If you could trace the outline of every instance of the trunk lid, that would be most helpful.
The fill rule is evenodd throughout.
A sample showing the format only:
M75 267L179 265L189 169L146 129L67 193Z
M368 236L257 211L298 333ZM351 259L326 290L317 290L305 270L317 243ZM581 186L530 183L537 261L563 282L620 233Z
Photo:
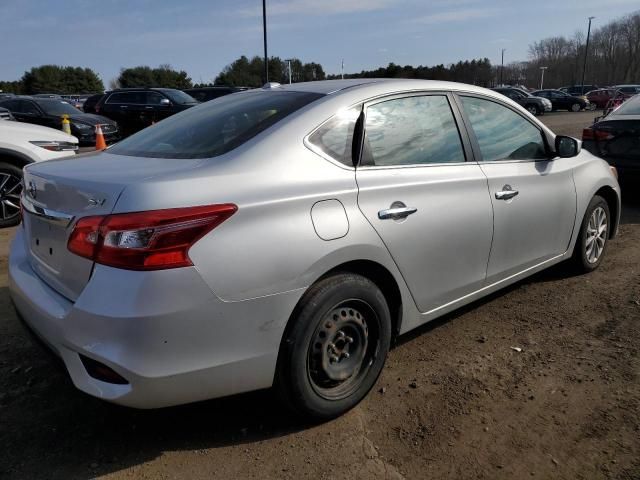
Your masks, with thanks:
M186 170L193 166L198 161L124 157L105 153L48 161L30 165L24 169L23 224L25 231L25 240L31 266L38 276L52 288L70 300L75 301L89 280L93 269L93 262L70 252L67 248L67 241L77 220L82 217L108 214L112 212L121 193L127 186L155 176Z

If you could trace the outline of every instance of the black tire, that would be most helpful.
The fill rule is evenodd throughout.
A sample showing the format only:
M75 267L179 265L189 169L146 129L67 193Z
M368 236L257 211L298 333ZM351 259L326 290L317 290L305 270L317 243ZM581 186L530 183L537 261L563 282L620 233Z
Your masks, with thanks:
M581 225L579 235L575 244L572 261L579 272L586 273L593 271L600 265L605 255L608 243L611 225L610 209L605 199L597 195L592 198L587 208ZM588 231L592 231L594 212L600 208L604 213L606 225L604 231L601 235L602 241L595 239L591 240L590 244L601 242L601 250L596 259L589 255L590 251L588 242L592 237Z
M21 219L19 207L20 203L20 195L22 191L22 169L12 164L0 161L0 228L4 228L14 226L19 224Z
M541 114L541 110L540 109L537 105L533 104L529 104L525 106L525 107L527 111L535 116L537 116Z
M376 284L364 277L350 273L339 273L318 282L306 292L291 320L281 345L275 382L276 390L291 408L301 415L318 420L326 420L339 416L359 403L374 385L384 365L391 341L391 319L389 309L384 296Z
M573 103L570 108L571 111L573 112L577 112L581 111L582 107L579 103Z

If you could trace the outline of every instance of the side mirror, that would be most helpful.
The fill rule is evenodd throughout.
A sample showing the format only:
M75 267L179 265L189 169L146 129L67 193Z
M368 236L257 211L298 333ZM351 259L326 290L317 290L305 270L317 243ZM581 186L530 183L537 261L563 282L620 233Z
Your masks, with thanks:
M579 144L577 140L571 137L565 136L556 136L555 141L555 150L558 157L565 158L569 158L577 156L580 152L580 148Z
M170 100L165 98L162 98L160 101L160 105L163 106L170 106L171 104Z

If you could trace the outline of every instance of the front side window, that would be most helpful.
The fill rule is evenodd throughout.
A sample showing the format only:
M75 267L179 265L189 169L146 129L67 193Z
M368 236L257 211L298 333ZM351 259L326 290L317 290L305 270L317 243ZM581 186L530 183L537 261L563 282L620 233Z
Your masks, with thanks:
M168 118L150 128L144 129L110 148L109 153L131 156L158 158L187 159L210 158L224 154L236 148L299 109L325 95L316 93L264 91L260 90L222 97L214 102L200 104Z
M339 112L315 131L309 138L309 142L325 154L334 159L348 166L353 166L352 155L352 149L353 135L356 122L361 111L361 106L358 106Z
M544 159L548 158L541 130L536 127L527 120L512 110L495 102L475 97L462 96L462 102L478 142L483 161L512 160Z
M198 103L197 100L188 94L179 90L163 90L163 92L173 103L180 104L187 104Z
M147 92L146 95L146 104L151 105L160 105L162 100L163 99L167 98L162 95L158 93L154 92Z
M39 110L33 102L27 101L21 101L20 104L20 110L22 113L31 115L38 116L41 114Z
M385 101L371 105L366 109L365 137L361 165L390 166L464 162L465 158L460 136L449 102L444 94L430 96L416 96Z

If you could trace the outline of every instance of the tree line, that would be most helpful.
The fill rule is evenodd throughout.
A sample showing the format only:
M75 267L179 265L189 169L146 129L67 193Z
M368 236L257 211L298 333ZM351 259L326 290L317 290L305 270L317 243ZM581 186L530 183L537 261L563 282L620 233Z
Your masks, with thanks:
M612 21L598 28L592 28L586 60L585 85L610 85L640 82L640 10ZM584 32L578 31L569 38L563 36L551 37L533 43L529 48L529 61L513 62L504 67L504 83L518 83L539 87L541 76L541 67L546 67L544 78L544 85L555 87L581 84L586 50L586 36Z
M425 66L414 67L410 65L402 66L390 62L387 67L381 67L375 70L368 71L364 70L359 73L351 74L345 74L344 78L406 78L451 81L467 83L486 87L493 86L495 73L490 61L486 58L468 61L461 61L457 63L446 66L442 64L431 67ZM327 79L335 79L340 78L340 75L329 75Z
M345 78L408 78L442 80L468 83L488 87L494 86L499 82L539 87L541 67L545 67L545 85L551 87L580 84L586 49L586 40L584 32L579 31L569 38L562 36L546 38L529 45L529 60L509 63L503 67L492 65L488 58L461 61L447 65L423 66L399 65L392 63L378 69L345 74ZM640 10L592 29L587 55L586 84L609 85L640 82ZM118 77L109 83L109 89L121 87L160 87L184 89L196 86L220 85L258 87L264 83L264 61L262 57L241 56L222 70L211 83L195 84L186 72L173 69L169 64L156 67L140 66L122 69ZM0 81L0 90L20 94L49 93L94 93L104 91L104 84L97 74L89 68L51 65L30 68L18 81ZM340 75L326 75L321 64L314 62L303 63L299 58L288 60L273 56L268 59L269 81L289 83L289 64L291 68L291 82L297 82L340 78Z

